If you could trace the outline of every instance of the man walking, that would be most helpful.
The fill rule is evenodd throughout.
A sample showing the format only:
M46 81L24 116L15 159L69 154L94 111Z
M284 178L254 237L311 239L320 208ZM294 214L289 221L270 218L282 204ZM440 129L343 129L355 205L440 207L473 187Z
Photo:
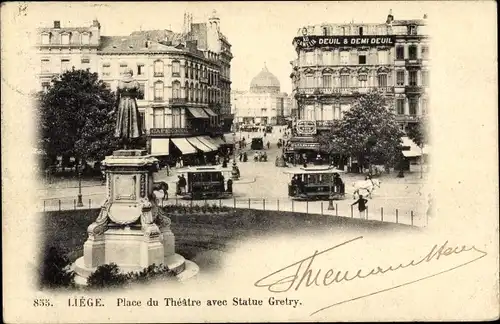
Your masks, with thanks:
M360 195L359 194L359 199L351 205L359 204L358 205L358 209L360 218L363 219L367 219L366 210L367 208L366 203L369 201L366 199L362 197L364 196Z

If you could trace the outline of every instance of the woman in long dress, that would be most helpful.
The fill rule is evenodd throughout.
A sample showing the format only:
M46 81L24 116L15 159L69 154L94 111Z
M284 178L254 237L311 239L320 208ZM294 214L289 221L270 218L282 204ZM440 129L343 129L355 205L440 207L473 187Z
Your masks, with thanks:
M139 83L132 78L133 74L133 70L129 68L125 70L123 79L120 82L117 89L117 94L118 98L115 113L117 113L117 117L115 129L115 138L121 138L124 142L124 148L127 149L127 146L142 135L142 130L140 117L136 99L140 92Z

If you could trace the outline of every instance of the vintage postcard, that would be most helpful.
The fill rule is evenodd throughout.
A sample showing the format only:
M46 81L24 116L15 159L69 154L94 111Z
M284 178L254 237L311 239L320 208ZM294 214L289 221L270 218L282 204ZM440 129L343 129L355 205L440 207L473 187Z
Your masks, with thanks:
M497 70L497 25L494 1L305 2L11 2L2 4L2 192L3 316L7 323L99 323L399 321L494 320L499 318L499 228Z

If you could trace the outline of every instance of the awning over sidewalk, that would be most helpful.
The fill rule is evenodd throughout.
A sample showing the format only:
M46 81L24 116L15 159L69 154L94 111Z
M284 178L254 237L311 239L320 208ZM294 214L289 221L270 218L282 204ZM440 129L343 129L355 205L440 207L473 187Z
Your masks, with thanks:
M193 137L191 138L187 138L187 141L192 145L198 149L204 152L211 152L212 150L212 149L203 144L197 137Z
M217 145L211 141L211 139L207 136L199 136L201 137L197 137L203 144L209 147L214 151L218 150L218 145Z
M151 155L156 156L164 156L169 155L169 149L170 139L166 138L152 138L151 141Z
M402 145L407 148L409 147L409 149L403 150L402 151L403 156L408 157L418 157L422 155L422 150L408 137L402 137Z
M217 116L217 114L213 112L213 110L209 108L204 108L204 110L208 115L213 117Z
M185 139L187 138L173 138L171 139L174 144L182 153L183 154L192 154L196 153L196 149Z
M189 107L187 108L189 112L193 117L197 118L201 118L208 119L209 117L202 108Z

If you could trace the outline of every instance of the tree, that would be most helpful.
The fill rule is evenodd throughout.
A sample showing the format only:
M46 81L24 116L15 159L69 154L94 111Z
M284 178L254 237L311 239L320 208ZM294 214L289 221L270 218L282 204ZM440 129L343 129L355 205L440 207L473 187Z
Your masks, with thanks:
M114 138L113 134L115 122L115 116L110 116L109 112L113 110L116 100L114 93L107 89L103 81L99 80L97 73L92 73L87 70L78 70L72 69L53 79L51 85L46 93L40 94L39 103L39 114L41 129L41 142L46 153L51 156L73 156L81 160L95 160L100 161L114 149L118 147L118 140Z
M374 164L383 164L388 167L396 163L401 152L401 137L405 135L400 129L390 108L385 97L376 92L371 92L365 95L360 96L351 109L347 111L337 125L333 127L331 131L320 139L320 143L328 143L328 147L334 152L349 156L356 157L361 165L368 164L371 173L371 166Z
M423 118L419 118L416 123L408 125L406 133L409 138L421 149L420 164L420 178L424 177L423 176L423 148L428 142L428 132L427 128L428 122Z

